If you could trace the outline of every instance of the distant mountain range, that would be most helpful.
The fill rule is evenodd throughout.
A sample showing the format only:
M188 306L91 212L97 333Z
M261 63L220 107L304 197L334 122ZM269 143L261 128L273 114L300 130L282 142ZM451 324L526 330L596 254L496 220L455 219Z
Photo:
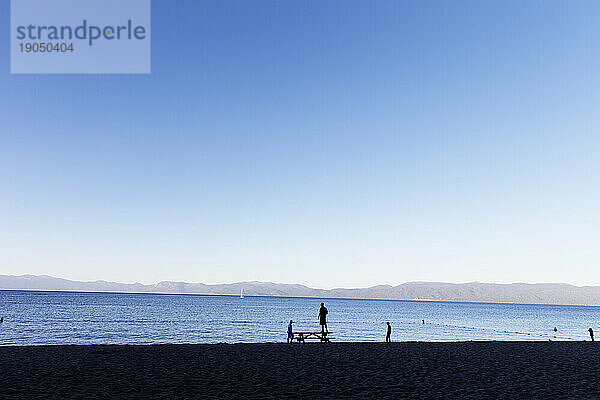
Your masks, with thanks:
M544 283L536 284L515 283L509 284L495 284L474 282L458 284L429 282L410 282L395 286L381 285L365 288L355 288L317 289L298 284L284 284L253 281L211 285L195 283L165 281L149 285L138 283L128 284L104 281L82 282L48 276L24 275L18 276L0 275L0 289L46 290L57 291L75 291L149 293L207 294L216 295L239 295L242 288L245 296L275 296L300 297L410 300L515 303L536 304L589 305L600 305L600 286L588 286L580 287L567 284Z

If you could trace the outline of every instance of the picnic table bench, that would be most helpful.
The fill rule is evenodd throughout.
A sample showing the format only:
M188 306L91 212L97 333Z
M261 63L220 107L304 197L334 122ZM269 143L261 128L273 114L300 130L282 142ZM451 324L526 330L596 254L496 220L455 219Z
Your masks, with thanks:
M328 332L316 331L312 332L302 331L292 332L292 340L295 340L300 343L305 343L305 340L318 340L321 342L325 342L329 343L334 337L328 335L333 332Z

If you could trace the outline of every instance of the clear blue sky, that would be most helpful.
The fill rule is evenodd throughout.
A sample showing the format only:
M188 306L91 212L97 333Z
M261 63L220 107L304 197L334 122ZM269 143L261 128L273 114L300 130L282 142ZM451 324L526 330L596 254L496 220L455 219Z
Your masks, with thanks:
M302 283L319 287L358 286L409 281L563 282L600 285L600 2L594 1L182 1L154 0L152 4L152 73L148 75L9 75L9 1L1 1L0 80L0 274L47 274L75 279L154 282L165 279L213 283L250 280Z

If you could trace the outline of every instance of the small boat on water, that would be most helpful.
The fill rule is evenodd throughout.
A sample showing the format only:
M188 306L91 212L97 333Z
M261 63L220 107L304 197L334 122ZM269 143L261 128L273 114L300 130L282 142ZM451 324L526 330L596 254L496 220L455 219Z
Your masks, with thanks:
M241 289L240 298L243 299L244 298L243 289L242 287Z

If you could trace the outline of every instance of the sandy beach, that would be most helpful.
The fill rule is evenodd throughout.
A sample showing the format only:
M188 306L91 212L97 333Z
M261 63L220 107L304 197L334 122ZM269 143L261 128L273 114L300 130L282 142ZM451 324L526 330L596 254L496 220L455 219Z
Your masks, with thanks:
M500 342L400 343L265 344L169 345L135 346L74 346L0 347L0 399L27 399L180 398L309 398L537 398L600 398L600 345L592 342Z

